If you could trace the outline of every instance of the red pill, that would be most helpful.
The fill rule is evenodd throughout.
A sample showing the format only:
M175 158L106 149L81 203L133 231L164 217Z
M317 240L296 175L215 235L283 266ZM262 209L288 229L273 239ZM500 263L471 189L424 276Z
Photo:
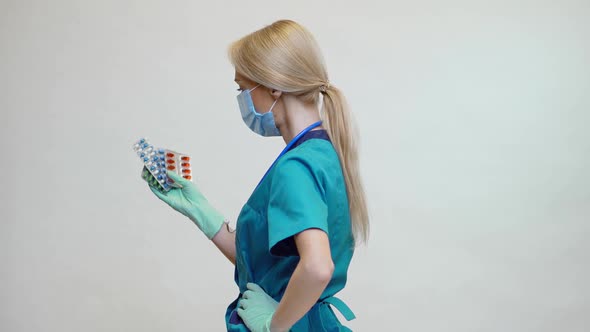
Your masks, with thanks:
M174 170L175 168L175 166L171 165L170 165L166 168L169 170Z
M182 163L181 165L182 167L186 167L186 168L190 167L190 163Z
M192 172L188 169L184 169L183 168L182 173L189 173Z
M186 156L184 156L180 158L182 159L180 160L185 161L190 161L190 157Z
M169 164L173 164L176 162L174 160L170 159L168 159L167 162Z
M172 153L167 153L166 156L170 158L174 157L175 155Z
M185 175L182 177L188 180L191 180L193 178L189 175Z

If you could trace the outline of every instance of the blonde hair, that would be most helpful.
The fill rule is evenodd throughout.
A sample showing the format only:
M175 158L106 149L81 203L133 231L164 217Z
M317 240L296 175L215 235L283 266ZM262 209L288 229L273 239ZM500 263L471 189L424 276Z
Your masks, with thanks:
M237 72L251 80L267 87L297 96L305 103L319 104L320 94L323 95L322 112L324 125L339 157L346 185L353 233L356 240L367 241L369 233L369 219L365 195L359 171L357 139L358 134L349 108L341 91L329 83L327 72L319 47L311 33L302 26L292 20L279 20L232 43L229 48L229 57Z

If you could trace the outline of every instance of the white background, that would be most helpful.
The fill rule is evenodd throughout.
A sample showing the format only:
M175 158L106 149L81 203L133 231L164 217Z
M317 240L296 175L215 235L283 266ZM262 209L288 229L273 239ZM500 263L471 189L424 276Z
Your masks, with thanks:
M323 49L332 83L344 91L357 118L361 134L361 165L372 217L372 235L368 246L358 249L350 269L348 286L340 295L359 317L347 325L356 331L519 331L589 331L590 139L587 128L590 121L590 4L586 1L220 1L0 1L0 98L2 151L0 205L0 331L223 331L225 307L237 296L232 267L192 223L155 198L140 178L141 164L130 145L144 135L157 145L193 155L198 186L214 204L233 221L263 173L284 146L280 138L264 139L250 132L239 117L232 67L226 57L227 46L235 39L284 17L296 20L313 32Z

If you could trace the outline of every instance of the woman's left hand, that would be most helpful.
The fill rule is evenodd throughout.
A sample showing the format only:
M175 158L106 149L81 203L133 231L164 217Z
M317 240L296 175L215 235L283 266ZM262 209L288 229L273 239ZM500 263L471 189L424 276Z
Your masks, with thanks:
M238 314L250 330L254 332L270 332L272 318L278 306L278 302L271 297L259 286L253 283L247 283L247 289L238 303Z

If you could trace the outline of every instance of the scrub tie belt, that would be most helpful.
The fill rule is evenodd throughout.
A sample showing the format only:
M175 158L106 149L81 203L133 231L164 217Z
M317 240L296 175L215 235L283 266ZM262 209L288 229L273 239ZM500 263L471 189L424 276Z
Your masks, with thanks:
M318 303L327 303L331 305L339 311L347 321L350 321L356 318L356 317L352 311L343 301L336 297L332 296L324 299ZM231 313L230 320L230 324L244 324L241 318L237 313L237 310L235 310ZM236 302L240 299L238 298Z
M332 296L324 299L321 302L327 303L331 305L337 309L343 316L347 321L350 321L356 318L356 317L352 311L343 301L336 297Z

